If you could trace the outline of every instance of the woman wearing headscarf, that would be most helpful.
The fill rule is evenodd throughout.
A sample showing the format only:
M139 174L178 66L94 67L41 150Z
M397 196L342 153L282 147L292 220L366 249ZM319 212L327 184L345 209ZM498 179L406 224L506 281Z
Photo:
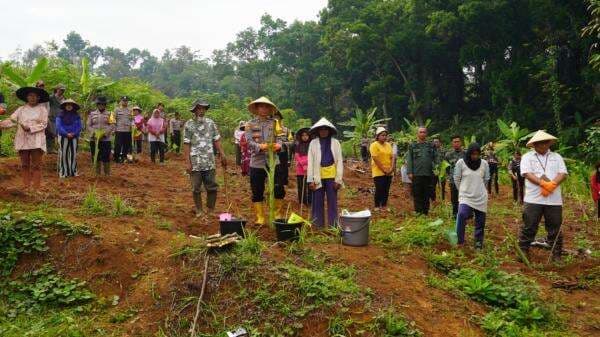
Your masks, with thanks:
M327 199L327 217L329 226L335 227L338 213L337 206L337 192L343 184L343 159L340 141L333 137L338 133L336 127L325 118L322 118L310 128L310 132L317 137L310 142L308 153L307 180L309 187L313 192L312 203L312 220L314 225L318 228L323 228L325 224L325 196Z
M301 128L296 134L296 140L294 144L294 160L296 167L296 172L298 196L298 202L303 203L307 206L311 204L312 197L308 189L308 184L306 181L306 177L308 165L308 150L311 139L309 132L309 128Z
M31 185L37 190L41 187L41 171L42 157L46 149L46 140L45 131L48 121L48 107L45 103L49 101L49 94L44 90L40 88L30 87L24 87L17 90L16 97L27 103L13 112L9 119L0 122L0 128L6 128L17 126L14 142L15 149L18 153L21 161L21 172L24 189L28 190Z
M378 127L376 130L376 140L369 146L369 151L371 159L371 168L375 189L374 198L375 210L386 209L392 178L394 172L393 159L394 158L392 145L387 140L388 133L386 129L382 127Z
M486 185L490 178L490 170L487 162L481 158L481 147L476 143L470 145L463 158L458 160L455 166L453 176L454 182L459 192L459 205L456 223L456 228L458 239L458 244L463 245L464 243L465 228L467 219L474 213L475 215L475 229L474 233L475 243L475 248L480 250L483 246L484 234L488 199L488 195Z
M76 159L79 136L82 128L81 119L78 113L80 107L76 102L71 99L65 99L60 105L60 111L56 117L56 129L58 136L59 149L58 156L58 171L60 179L61 178L77 176L77 163Z
M152 162L155 164L157 152L159 155L159 159L160 163L164 163L165 143L165 134L167 130L167 123L165 119L160 116L160 111L157 109L155 109L152 117L148 120L147 125L148 137L150 144L150 154Z

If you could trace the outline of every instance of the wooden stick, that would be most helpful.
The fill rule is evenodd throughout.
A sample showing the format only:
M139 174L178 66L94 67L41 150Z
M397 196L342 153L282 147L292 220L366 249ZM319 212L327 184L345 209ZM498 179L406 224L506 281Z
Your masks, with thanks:
M199 317L200 307L204 294L207 280L208 268L208 264L209 260L208 249L205 254L205 262L203 280L201 288L201 292L198 299L196 307L196 310L193 323L190 332L191 332L190 336L193 337L195 336L195 332L197 321Z
M300 202L300 216L303 217L303 213L304 195L306 178L306 174L303 178L302 183L301 195Z

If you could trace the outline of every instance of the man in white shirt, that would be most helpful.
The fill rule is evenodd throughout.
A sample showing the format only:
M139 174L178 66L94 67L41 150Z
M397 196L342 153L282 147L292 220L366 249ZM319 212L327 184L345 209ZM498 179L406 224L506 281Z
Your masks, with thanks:
M550 146L556 142L557 138L539 129L527 144L528 148L533 146L534 150L527 153L522 157L520 165L520 173L526 179L523 215L524 222L519 235L519 246L528 259L529 248L537 233L538 227L543 215L545 222L545 227L548 234L548 243L553 247L552 256L554 260L559 260L562 253L562 235L560 231L562 220L562 199L560 185L568 175L564 159L557 153L550 151Z

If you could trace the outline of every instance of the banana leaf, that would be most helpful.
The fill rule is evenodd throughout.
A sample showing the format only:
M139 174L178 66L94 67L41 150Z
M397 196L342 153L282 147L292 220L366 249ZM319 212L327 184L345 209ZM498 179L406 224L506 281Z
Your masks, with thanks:
M2 66L1 73L7 77L14 86L19 87L23 87L27 86L27 84L26 80L14 71L10 65L10 64L7 63Z
M36 65L33 69L31 73L26 79L25 81L29 84L33 85L36 81L40 79L46 70L46 69L48 65L48 59L44 57L43 57L38 60L38 61Z

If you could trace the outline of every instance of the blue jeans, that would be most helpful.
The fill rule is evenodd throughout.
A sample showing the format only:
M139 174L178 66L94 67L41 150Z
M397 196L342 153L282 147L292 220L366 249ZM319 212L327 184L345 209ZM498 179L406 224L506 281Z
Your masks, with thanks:
M474 233L475 245L476 248L483 248L484 230L486 218L486 213L475 209L466 204L459 204L458 212L456 220L456 229L458 240L458 244L464 244L465 229L467 220L472 217L474 212L475 218L475 229Z

